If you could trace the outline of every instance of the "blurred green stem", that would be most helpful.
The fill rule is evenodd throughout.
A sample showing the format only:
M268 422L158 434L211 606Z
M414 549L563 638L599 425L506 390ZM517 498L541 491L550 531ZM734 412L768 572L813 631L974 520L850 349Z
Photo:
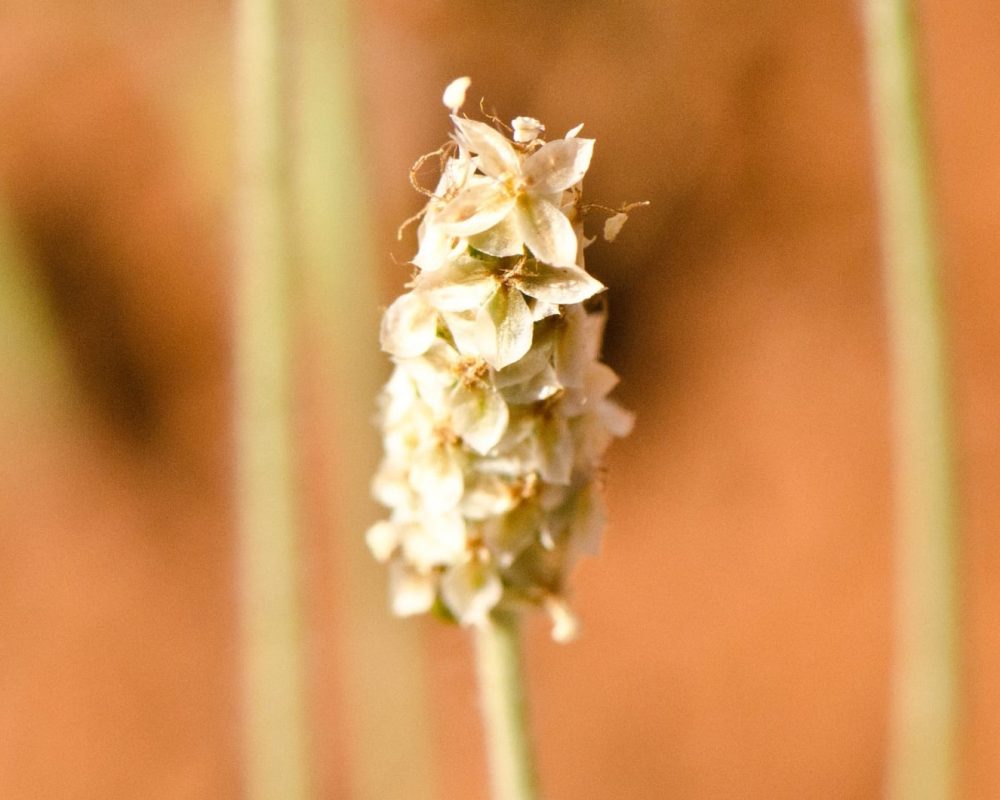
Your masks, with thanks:
M49 424L66 412L75 410L76 398L63 342L35 265L27 257L8 217L7 210L0 201L0 363L4 364L4 380L0 388L0 430L24 430L31 422Z
M932 228L932 208L915 51L916 39L911 7L903 0L865 0L869 68L880 193L896 429L896 485L898 509L896 631L890 719L887 796L896 800L942 800L956 796L958 749L958 640L956 554L958 534L955 510L952 440L943 314L940 301L938 256Z
M493 795L493 800L533 800L537 797L536 776L523 683L520 650L520 637L518 621L513 615L494 614L487 625L475 628L477 667Z
M283 125L280 32L281 0L238 0L236 7L236 66L238 171L236 308L235 315L237 493L242 597L246 795L253 800L301 800L310 796L301 600L291 415L290 253L286 159L287 142Z
M341 723L350 729L348 758L341 771L349 771L354 797L382 800L429 800L434 797L432 741L419 625L393 618L387 612L385 574L365 547L363 532L378 516L368 485L378 463L379 443L373 422L374 398L384 374L384 360L373 357L378 341L378 266L373 251L365 166L371 163L357 109L358 73L353 59L357 27L352 17L359 9L338 0L293 0L295 53L293 61L296 137L293 159L296 199L296 229L304 291L302 307L311 331L319 334L316 363L311 373L326 403L322 432L337 469L335 484L327 494L336 537L333 541L339 604L336 614L341 640Z

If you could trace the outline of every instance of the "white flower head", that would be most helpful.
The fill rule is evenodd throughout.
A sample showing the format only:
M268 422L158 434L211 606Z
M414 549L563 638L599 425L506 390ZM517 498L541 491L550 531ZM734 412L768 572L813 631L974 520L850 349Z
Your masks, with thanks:
M470 80L461 77L450 84L442 97L454 123L453 142L441 151L441 177L422 214L414 280L384 314L380 342L396 366L378 401L385 454L373 482L374 497L388 509L388 518L371 526L365 538L375 558L390 568L390 607L402 617L436 610L464 625L483 625L495 609L529 605L544 608L552 619L554 639L565 642L575 637L579 627L562 589L577 557L597 552L605 517L597 481L603 454L612 438L627 434L633 418L609 397L618 377L599 358L605 313L592 299L606 287L584 269L581 182L591 163L594 141L579 138L580 125L556 141L543 141L544 125L532 117L515 117L509 136L489 124L459 116ZM612 240L624 219L610 219L605 236Z

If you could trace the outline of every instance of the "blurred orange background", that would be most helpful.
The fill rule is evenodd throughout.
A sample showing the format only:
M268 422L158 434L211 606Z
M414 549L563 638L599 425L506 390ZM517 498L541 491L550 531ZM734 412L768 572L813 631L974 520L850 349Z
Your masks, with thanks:
M856 5L836 2L410 3L381 0L350 5L350 59L365 190L381 303L387 304L408 278L413 232L396 242L395 228L422 205L406 179L411 164L448 134L440 90L458 74L503 118L532 114L557 134L582 121L598 143L586 190L594 202L652 201L633 216L618 242L588 249L588 268L612 288L606 359L623 377L617 397L639 415L635 433L612 449L607 478L611 518L603 555L578 570L575 601L585 627L580 642L552 644L544 619L528 624L528 678L546 798L874 798L880 796L885 760L892 612L890 394L864 54ZM0 10L0 241L14 267L0 327L8 370L0 392L0 798L236 798L244 794L239 732L239 640L231 426L232 10L222 2L11 2ZM953 368L961 489L964 651L963 798L1000 796L1000 538L1000 326L1000 233L1000 16L987 0L919 4ZM352 636L419 631L417 662L378 665L388 673L412 670L426 693L425 735L437 798L485 799L485 771L468 637L435 621L389 621L385 603L358 604L342 584L346 568L380 593L385 576L375 563L344 561L364 532L337 525L338 492L364 483L351 453L377 447L374 427L326 449L314 439L342 403L372 403L352 382L324 399L314 330L301 320L299 436L302 446L310 699L319 797L371 799L420 797L389 747L358 748L351 700ZM351 343L386 375L374 325ZM359 757L385 776L377 795L356 778Z

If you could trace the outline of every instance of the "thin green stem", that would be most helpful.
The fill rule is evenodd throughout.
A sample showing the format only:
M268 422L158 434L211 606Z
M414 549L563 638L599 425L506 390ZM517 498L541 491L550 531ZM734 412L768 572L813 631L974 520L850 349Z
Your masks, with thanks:
M957 789L958 733L958 630L956 556L958 534L954 498L954 472L943 312L940 303L938 255L932 226L932 204L920 103L915 30L911 10L906 0L867 0L865 4L872 107L878 160L885 271L894 390L894 419L896 434L896 484L898 511L896 628L887 785L888 797L900 800L941 800L954 797Z
M310 795L301 600L291 415L290 246L288 211L287 142L283 126L280 32L281 0L238 0L236 7L236 60L238 175L236 311L235 315L237 491L243 627L244 709L246 740L246 795L254 800L303 800Z
M514 616L495 614L488 624L475 628L477 667L494 800L533 800L537 797L536 774L530 736L521 666L519 624Z
M372 421L373 399L384 376L384 360L371 357L378 340L378 267L372 241L362 121L358 114L355 7L339 0L290 0L294 13L295 58L293 62L296 139L293 160L296 196L296 233L303 285L302 311L317 339L317 364L310 372L327 405L320 431L338 468L334 487L327 494L334 534L340 651L342 719L350 721L349 751L341 772L348 772L354 796L382 800L429 800L434 797L432 745L423 668L424 655L420 627L388 615L384 573L365 546L363 532L379 514L368 486L378 462L378 437Z

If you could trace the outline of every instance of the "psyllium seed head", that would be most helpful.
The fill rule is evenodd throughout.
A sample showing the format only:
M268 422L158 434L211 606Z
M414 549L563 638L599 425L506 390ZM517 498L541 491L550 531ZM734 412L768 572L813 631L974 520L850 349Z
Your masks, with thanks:
M461 77L448 86L443 97L454 125L450 143L442 151L441 177L421 216L415 278L384 314L380 341L396 367L378 399L385 454L373 482L374 495L388 510L388 517L368 530L367 542L375 558L390 565L390 599L393 612L406 616L440 608L464 625L482 624L497 607L537 606L549 612L557 641L573 639L579 627L566 601L567 577L578 555L597 552L605 517L599 482L601 460L610 440L628 434L633 418L608 396L619 379L599 358L604 323L603 284L585 271L581 182L590 165L595 141L578 137L579 127L560 139L543 141L544 125L530 117L516 117L511 138L490 124L458 115L470 81ZM624 221L623 211L611 222L612 239Z

